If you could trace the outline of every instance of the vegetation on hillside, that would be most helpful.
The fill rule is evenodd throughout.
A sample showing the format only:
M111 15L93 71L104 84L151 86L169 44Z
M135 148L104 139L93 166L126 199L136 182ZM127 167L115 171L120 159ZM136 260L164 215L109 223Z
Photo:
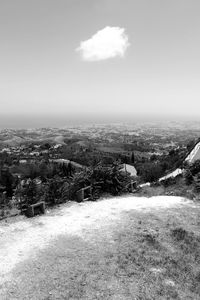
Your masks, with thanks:
M30 159L25 163L20 163L18 158L15 154L4 152L0 152L0 207L6 207L14 203L21 208L40 201L44 201L49 205L53 205L76 199L76 194L78 190L87 186L92 186L92 198L96 199L104 193L116 195L130 191L130 182L135 178L131 178L130 174L120 171L121 164L125 163L135 166L138 174L137 181L139 183L149 182L154 184L161 177L178 167L182 167L184 159L189 150L194 146L195 141L190 141L186 147L182 145L160 155L154 153L149 156L139 156L133 145L126 143L116 151L112 152L108 152L102 151L88 140L86 143L80 142L78 138L65 140L65 145L58 145L56 149L54 145L46 142L36 144L32 143L26 145L26 151L30 151ZM200 191L200 181L199 168L200 162L186 168L184 185L194 184L196 193ZM50 159L50 154L58 158L67 159L68 163L56 162L56 159ZM149 145L141 142L137 144L145 153L146 149ZM80 163L83 167L79 169L69 161ZM164 184L173 185L172 181Z

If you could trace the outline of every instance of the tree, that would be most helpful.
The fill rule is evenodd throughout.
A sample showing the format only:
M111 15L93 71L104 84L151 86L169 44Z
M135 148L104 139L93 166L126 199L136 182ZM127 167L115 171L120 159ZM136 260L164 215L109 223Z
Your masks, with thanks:
M195 140L190 140L187 145L188 146L186 146L188 151L191 151L194 147L196 143Z
M134 165L135 161L135 156L133 151L131 154L131 163L133 163Z
M1 182L4 187L5 185L6 195L8 197L12 197L13 193L13 177L11 173L10 173L8 169L2 169L1 174Z
M40 198L42 190L38 187L35 181L29 178L29 179L24 182L23 185L21 182L17 187L15 195L19 198L19 203L20 209L24 208L37 202Z

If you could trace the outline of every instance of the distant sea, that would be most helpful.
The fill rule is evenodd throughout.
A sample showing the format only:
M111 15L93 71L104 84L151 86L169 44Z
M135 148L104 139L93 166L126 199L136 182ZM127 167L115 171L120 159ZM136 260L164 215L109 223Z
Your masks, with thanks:
M73 125L90 124L106 124L121 123L125 123L150 122L169 122L194 123L199 123L200 118L191 118L179 116L172 116L174 117L168 116L151 116L131 115L126 116L108 115L101 116L97 115L90 115L86 116L78 115L60 115L62 116L54 115L22 115L17 115L11 114L13 115L0 115L0 130L7 128L18 129L36 128L47 127L55 127L59 128Z

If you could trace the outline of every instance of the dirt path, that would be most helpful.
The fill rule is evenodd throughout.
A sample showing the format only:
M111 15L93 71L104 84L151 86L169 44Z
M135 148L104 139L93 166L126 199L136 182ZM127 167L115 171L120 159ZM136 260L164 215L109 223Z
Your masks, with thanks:
M138 212L141 214L181 207L195 207L194 203L179 197L162 196L149 198L128 196L102 200L97 202L89 202L80 204L76 203L69 203L57 209L50 211L45 215L29 219L22 218L21 220L10 224L2 222L0 228L0 298L3 299L130 299L127 297L111 297L105 298L97 293L94 296L90 289L90 294L83 296L79 294L63 296L66 292L58 292L59 287L52 289L58 291L54 295L49 285L46 286L47 279L44 280L42 274L45 269L51 265L50 272L56 273L57 279L53 278L53 287L58 278L73 277L73 269L80 263L90 269L86 262L89 260L88 253L94 258L99 255L104 262L105 251L109 252L109 247L113 247L115 231L126 226L126 214L133 212ZM65 265L69 266L64 271L63 266ZM37 280L37 292L34 288ZM59 257L62 261L62 264L58 263ZM63 275L63 272L70 272L72 273ZM22 287L24 292L19 292Z

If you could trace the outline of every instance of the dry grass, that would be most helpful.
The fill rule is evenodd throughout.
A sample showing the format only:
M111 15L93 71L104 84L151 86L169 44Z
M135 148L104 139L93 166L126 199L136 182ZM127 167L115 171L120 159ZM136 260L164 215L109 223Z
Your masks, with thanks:
M112 226L97 228L89 231L90 241L72 236L65 236L61 239L55 241L48 249L44 251L35 259L24 262L14 273L14 278L16 278L8 288L9 292L9 299L81 299L85 300L96 299L152 300L175 299L181 300L200 299L200 235L199 231L200 221L200 207L192 205L166 209L137 211L124 211L119 219L114 221Z
M185 229L178 227L174 224L172 226L160 227L158 222L159 229L155 232L145 228L145 234L141 233L137 233L137 238L132 234L132 230L128 230L124 236L123 241L119 246L118 261L118 273L123 272L127 278L133 277L136 284L136 299L200 299L200 270L199 265L200 259L200 255L199 251L200 247L200 236L191 231L190 233ZM145 222L150 225L152 220L149 219L150 222Z
M142 196L149 197L163 195L167 195L180 196L189 199L193 200L197 200L200 199L200 198L199 194L195 191L194 185L186 185L184 179L182 178L178 178L175 184L172 184L168 186L161 185L155 186L147 186L142 188L137 194L137 196Z

